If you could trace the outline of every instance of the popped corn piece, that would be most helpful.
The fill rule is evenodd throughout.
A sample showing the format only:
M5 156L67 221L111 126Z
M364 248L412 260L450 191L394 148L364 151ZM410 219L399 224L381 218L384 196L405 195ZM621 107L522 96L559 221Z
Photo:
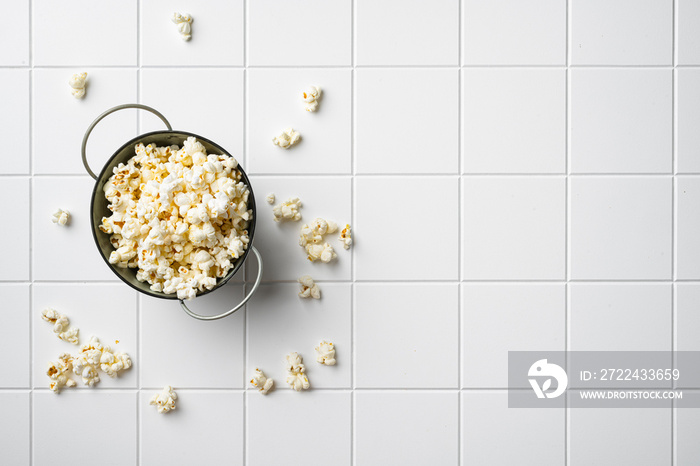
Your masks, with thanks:
M97 372L104 348L97 337L91 336L87 344L82 346L78 355L73 358L72 363L72 368L75 375L81 376L83 383L89 386L93 386L99 382L100 378Z
M64 353L59 356L59 362L49 362L48 365L47 374L52 381L48 387L56 394L60 393L61 388L65 386L72 387L76 385L75 381L71 379L67 376L72 366L72 358L68 353Z
M101 381L98 373L94 366L90 365L86 365L83 369L80 375L84 384L91 387L92 387Z
M286 128L280 135L273 138L272 140L274 144L284 149L288 149L297 143L301 138L300 134L292 128Z
M309 275L305 275L297 279L301 286L301 291L297 294L302 298L307 298L320 299L321 295L320 288Z
M349 250L353 242L352 237L352 230L350 225L346 223L346 226L341 232L339 239L339 241L343 242L344 249Z
M79 345L79 329L71 327L64 332L58 333L58 338L62 340L75 345Z
M337 257L334 248L328 243L324 243L323 245L317 244L307 244L305 248L308 254L307 258L313 262L317 260L321 260L322 262L327 263L331 261Z
M131 367L132 362L128 354L120 352L113 353L109 347L105 347L102 352L100 359L100 369L111 377L117 377L118 372Z
M318 106L318 102L321 96L321 89L317 86L310 86L308 90L302 93L303 100L305 104L306 111L312 112L316 111Z
M256 368L255 373L252 378L250 383L260 391L260 393L264 395L273 387L274 383L273 379L266 377L260 369Z
M183 41L189 41L191 38L191 24L193 20L190 14L182 14L175 12L170 20L177 25L178 32L179 32Z
M323 340L315 349L317 353L317 361L321 364L330 366L336 364L334 343L329 342Z
M270 193L266 196L266 200L268 204L273 205L275 202L275 195L274 193Z
M154 395L148 404L157 406L158 412L163 414L175 409L176 409L175 402L177 395L171 386L165 386L162 391Z
M326 220L321 218L316 218L310 225L304 224L300 231L299 245L305 249L307 253L307 258L311 261L321 260L323 262L329 262L337 257L333 247L328 243L323 243L323 235L334 233L338 228L335 222Z
M289 372L305 372L305 367L302 362L302 358L296 351L287 355L286 356L286 370Z
M73 74L68 83L71 88L71 92L74 97L78 99L82 99L85 95L86 91L86 86L87 72L82 72L84 73Z
M70 212L59 208L52 216L52 222L59 225L64 226L69 222L70 218Z
M302 207L302 204L299 198L295 197L296 198L291 198L273 207L274 222L280 222L284 220L297 221L301 219L301 214L298 209Z
M300 391L303 389L308 389L310 386L309 380L305 374L300 372L288 372L286 382L292 389L296 391Z
M53 328L53 332L57 334L58 338L72 344L79 345L79 329L74 328L69 326L70 323L68 318L54 309L50 308L47 308L42 311L42 318L43 320L54 324Z

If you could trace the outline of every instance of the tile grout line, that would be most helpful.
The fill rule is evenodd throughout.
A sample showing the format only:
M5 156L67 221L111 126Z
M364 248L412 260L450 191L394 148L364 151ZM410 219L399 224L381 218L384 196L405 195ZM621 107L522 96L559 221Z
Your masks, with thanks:
M28 220L29 229L28 234L29 238L29 278L30 282L29 289L29 372L29 453L28 457L30 466L34 464L34 409L34 384L33 369L34 365L33 334L34 279L33 262L34 249L33 244L34 238L32 233L33 227L33 198L34 186L33 141L34 131L33 124L34 86L33 27L33 12L34 4L33 0L28 0L29 42L28 52L29 56L29 96L28 100L29 108L29 132L28 136L29 160L29 203L28 210L29 222Z
M565 45L565 115L565 147L565 191L564 195L565 219L565 233L564 237L565 243L564 269L565 273L564 295L565 299L564 320L564 348L567 353L569 349L570 341L569 335L571 330L570 319L570 301L569 292L570 270L570 253L571 243L569 239L570 229L569 225L570 221L570 198L569 194L570 186L570 159L570 95L571 88L570 81L571 77L570 66L571 56L570 49L571 43L570 36L572 32L571 23L572 19L571 10L571 1L567 0L565 7L566 22ZM564 465L570 465L570 444L571 438L569 408L569 397L567 392L565 396L564 419ZM568 371L568 354L564 365Z
M676 38L677 30L677 0L673 0L672 5L672 63L673 67L671 71L671 140L672 171L673 175L672 180L671 192L672 196L671 205L671 240L672 244L671 253L671 277L673 281L671 288L671 340L672 362L672 369L675 365L675 356L674 352L676 344L675 316L676 308L676 289L675 280L677 276L676 272L677 260L676 262L677 244L675 239L676 231L675 225L676 219L676 179L677 169L676 146L676 138L677 124L676 109L677 88L676 83L677 73L675 67L677 64ZM671 466L676 465L677 432L675 428L676 419L674 406L676 401L672 401L671 406Z
M458 140L457 151L458 172L460 176L458 180L458 210L457 214L458 220L458 265L457 276L460 281L458 285L457 332L457 385L459 389L463 386L462 376L463 328L462 328L463 288L461 284L463 263L462 245L464 234L464 229L462 212L463 208L463 188L464 178L461 176L463 172L463 139L462 135L463 129L462 114L463 110L462 93L463 79L462 62L462 47L464 22L462 15L463 2L459 0L458 9L458 45L457 50L458 54L457 61L460 65L457 78L458 115L457 136ZM463 463L464 448L462 437L462 426L463 418L461 393L457 393L457 453L458 465Z
M356 59L355 34L356 22L356 2L351 0L350 27L351 40L350 42L351 52L350 56L351 60L350 93L351 102L350 111L350 166L351 170L350 197L351 204L350 209L350 223L354 228L356 216L355 209L356 204L355 199L355 153L356 147L355 142L356 94L355 90L356 82L356 73L355 69ZM355 361L356 357L355 348L355 278L355 248L352 246L350 257L350 331L351 380L350 405L350 465L354 465L356 461L356 413L356 398L355 394L356 380Z

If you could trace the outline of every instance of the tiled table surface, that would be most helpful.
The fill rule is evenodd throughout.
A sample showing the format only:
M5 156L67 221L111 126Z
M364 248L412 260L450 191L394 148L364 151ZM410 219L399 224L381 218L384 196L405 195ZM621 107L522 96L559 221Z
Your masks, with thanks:
M98 464L365 465L386 464L543 465L687 465L700 463L698 410L516 410L506 408L506 351L531 349L612 350L700 350L700 27L700 0L668 0L335 0L170 2L163 0L86 1L16 0L6 3L0 37L0 129L3 143L0 188L3 203L1 280L4 370L0 374L0 459L1 465ZM159 108L177 128L208 136L238 156L260 201L255 243L265 258L265 283L246 309L223 321L208 323L187 318L174 303L138 296L114 277L95 252L89 227L89 200L93 182L80 165L79 144L88 123L109 106L136 101ZM46 305L66 312L85 338L94 333L131 354L135 366L116 381L106 377L97 388L49 392L44 363L71 347L55 338L38 313ZM305 220L322 216L353 224L357 245L331 265L307 263L296 243L298 224L276 225L263 198L271 190L280 198L300 196ZM154 117L130 111L107 118L93 134L88 149L91 166L100 167L115 148L138 133L161 128ZM313 389L300 395L285 388L282 359L291 350L305 355ZM195 310L214 313L240 298L251 283L242 279L194 303ZM169 383L181 394L178 411L162 417L147 402L153 391ZM318 279L324 292L321 302L299 301L294 280L306 272ZM327 369L313 362L313 347L324 337L337 343L339 365ZM247 379L257 365L277 381L277 389L265 398L248 388ZM287 152L271 145L270 138L288 125L302 132L303 143ZM183 44L169 18L175 9L193 14L193 41ZM318 113L304 113L298 93L311 83L325 92ZM66 80L80 70L89 72L89 90L83 102L71 97ZM74 219L67 229L51 224L50 215L58 206L70 210Z

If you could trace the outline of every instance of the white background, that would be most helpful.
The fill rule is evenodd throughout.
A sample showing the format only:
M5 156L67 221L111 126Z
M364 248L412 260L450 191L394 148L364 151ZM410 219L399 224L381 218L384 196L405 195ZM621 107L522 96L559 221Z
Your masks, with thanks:
M0 178L2 262L1 281L0 463L4 465L108 464L355 465L691 465L700 462L698 410L519 410L506 408L507 350L700 350L700 0L302 0L92 1L14 0L3 3L0 57ZM175 302L141 297L116 279L99 257L90 233L89 203L93 182L80 164L80 142L87 125L109 106L135 101L158 108L176 128L198 133L225 146L250 174L259 209L255 243L265 259L265 283L245 309L220 322L198 322L186 316ZM66 313L85 339L94 334L132 356L134 367L115 380L105 377L98 387L49 392L45 363L74 348L56 338L39 314L48 305ZM275 224L264 196L271 191L281 200L299 195L305 222L320 216L352 225L357 245L348 253L336 239L337 263L310 264L296 243L299 224ZM106 118L93 134L88 148L90 164L97 171L118 146L137 134L163 127L153 116L131 110ZM251 285L240 277L222 290L193 302L196 311L214 313L232 306ZM295 393L284 385L283 357L293 350L304 356L312 389ZM162 417L146 401L166 383L177 387L178 410ZM298 299L296 278L308 272L320 282L324 298L318 303ZM276 380L276 389L265 398L247 387L255 366ZM316 364L313 349L322 338L337 343L337 367ZM182 43L170 19L174 10L193 14L192 42ZM300 131L303 142L287 152L269 141L288 125ZM90 84L84 101L72 98L67 82L72 73L88 71ZM325 91L317 113L305 113L299 93L311 84ZM74 215L67 229L50 223L51 213L60 206Z

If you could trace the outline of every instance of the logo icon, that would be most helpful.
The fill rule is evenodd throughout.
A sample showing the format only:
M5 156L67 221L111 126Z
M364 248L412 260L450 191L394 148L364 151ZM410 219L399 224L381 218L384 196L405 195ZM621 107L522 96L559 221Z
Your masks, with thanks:
M529 382L538 398L555 398L561 395L565 390L568 384L568 377L563 368L556 364L548 363L546 359L542 359L535 362L530 368L528 372L528 377L538 377L542 378L546 377L541 386L535 378L528 378ZM556 380L556 389L550 392L548 392L552 385L552 379Z

